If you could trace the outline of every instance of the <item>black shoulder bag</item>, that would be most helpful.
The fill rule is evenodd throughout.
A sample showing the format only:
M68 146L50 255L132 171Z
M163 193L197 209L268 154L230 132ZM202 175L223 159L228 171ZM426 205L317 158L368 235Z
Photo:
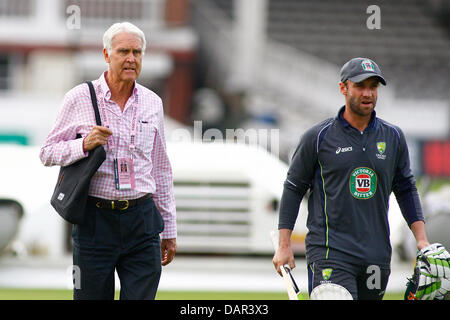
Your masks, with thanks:
M55 189L51 199L51 204L62 218L73 224L82 224L84 219L85 211L90 183L92 177L106 158L106 153L103 146L98 146L89 152L89 156L67 166L61 167ZM85 82L88 84L95 115L97 125L101 125L101 120L99 112L94 88L91 82ZM81 138L81 135L77 134L77 138Z

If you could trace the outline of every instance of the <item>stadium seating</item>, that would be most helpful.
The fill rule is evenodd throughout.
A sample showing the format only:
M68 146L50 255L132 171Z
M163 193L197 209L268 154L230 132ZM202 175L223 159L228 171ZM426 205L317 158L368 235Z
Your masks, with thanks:
M380 29L368 29L366 20L372 15L366 11L372 0L267 0L266 43L254 85L247 89L245 111L251 115L275 114L277 121L277 126L280 130L280 155L283 160L289 159L289 150L296 145L299 135L312 124L335 114L337 106L343 101L337 89L340 67L350 58L358 56L373 58L380 66L389 85L383 89L382 99L377 106L392 121L403 120L398 115L408 115L409 134L419 137L423 132L414 129L421 127L421 119L425 117L423 106L428 106L426 112L434 112L440 128L445 128L445 105L450 99L449 81L450 65L450 32L440 24L428 1L414 0L376 1L380 8ZM233 40L235 15L233 6L234 0L196 0L193 4L192 21L200 37L200 59L207 65L209 83L223 88L232 81L233 51L236 44ZM429 132L442 136L446 129ZM439 110L433 110L439 104ZM397 107L392 111L391 105Z
M427 1L413 0L379 1L381 29L367 29L366 22L371 14L366 12L367 8L374 1L364 0L268 0L267 34L269 38L311 54L340 66L351 57L360 56L371 57L378 63L390 83L395 85L396 95L421 98L446 99L450 98L449 82L450 64L450 32L439 25L437 17L433 14ZM225 0L214 0L215 4L229 17L233 17L232 5L233 1Z
M358 56L371 57L381 66L386 78L396 85L396 94L400 96L427 98L450 98L449 84L450 60L450 42L447 34L437 22L436 17L432 15L427 1L409 1L404 0L380 2L380 29L369 30L365 24L371 13L366 13L367 7L374 1L348 0L274 0L268 2L268 36L278 41L291 45L298 49L312 54L334 63L341 65L351 57Z

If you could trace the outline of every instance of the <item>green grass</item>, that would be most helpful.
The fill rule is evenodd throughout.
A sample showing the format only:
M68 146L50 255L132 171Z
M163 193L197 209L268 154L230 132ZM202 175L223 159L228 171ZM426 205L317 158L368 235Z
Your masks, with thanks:
M73 295L72 290L44 289L6 289L2 288L0 291L0 300L71 300Z
M212 291L208 292L204 291L161 291L157 293L156 299L163 300L287 300L287 294L280 292L281 293L273 292L242 292L236 291L216 292Z
M156 298L158 300L287 300L287 293L267 292L236 292L192 291L158 291ZM0 300L72 300L72 290L54 289L18 289L0 288ZM403 293L388 293L384 296L384 300L403 300ZM119 296L119 292L116 290L116 300Z

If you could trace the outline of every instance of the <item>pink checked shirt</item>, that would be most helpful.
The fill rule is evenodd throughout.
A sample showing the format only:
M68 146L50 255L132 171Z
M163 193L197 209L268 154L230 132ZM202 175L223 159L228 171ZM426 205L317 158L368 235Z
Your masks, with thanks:
M133 112L136 106L138 120L136 142L136 147L132 155L135 169L135 190L116 190L115 185L113 163L114 154L108 146L104 146L107 154L107 158L92 179L89 194L96 197L107 199L133 199L138 198L148 193L152 193L155 203L165 222L165 228L162 234L162 239L176 238L176 213L173 189L173 179L171 165L167 156L164 129L164 113L161 99L153 92L135 82L134 90L127 102L123 112L115 102L110 100L111 94L105 79L106 72L93 82L96 93L99 109L104 107L106 111L115 144L115 151L117 158L127 158L131 157L129 145ZM87 156L83 151L83 139L91 130L96 123L94 112L87 84L83 83L70 90L65 96L54 126L40 151L40 159L45 166L57 165L62 166L67 166ZM83 138L75 139L78 132Z

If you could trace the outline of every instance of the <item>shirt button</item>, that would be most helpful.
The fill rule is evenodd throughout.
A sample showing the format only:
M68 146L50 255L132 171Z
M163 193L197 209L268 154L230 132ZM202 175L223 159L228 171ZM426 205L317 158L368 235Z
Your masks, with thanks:
M363 147L363 151L367 150L365 149L367 148Z

